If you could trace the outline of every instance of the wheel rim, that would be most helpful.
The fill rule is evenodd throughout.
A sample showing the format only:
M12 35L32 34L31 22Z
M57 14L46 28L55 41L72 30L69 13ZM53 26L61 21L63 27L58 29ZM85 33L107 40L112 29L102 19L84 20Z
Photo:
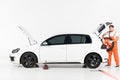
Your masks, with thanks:
M88 64L89 62L90 66L94 67L98 65L99 65L100 61L99 57L96 55L91 55L88 59Z
M33 55L29 54L25 55L24 55L22 60L22 64L26 67L31 67L35 64L35 60Z

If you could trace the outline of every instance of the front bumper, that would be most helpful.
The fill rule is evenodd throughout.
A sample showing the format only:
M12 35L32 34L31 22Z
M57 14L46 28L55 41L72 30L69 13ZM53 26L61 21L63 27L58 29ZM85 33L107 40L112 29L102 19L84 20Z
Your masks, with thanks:
M19 64L20 63L19 59L20 61L20 56L18 54L14 54L12 52L9 56L10 61L13 63Z
M10 56L10 61L13 61L11 62L15 61L15 57Z

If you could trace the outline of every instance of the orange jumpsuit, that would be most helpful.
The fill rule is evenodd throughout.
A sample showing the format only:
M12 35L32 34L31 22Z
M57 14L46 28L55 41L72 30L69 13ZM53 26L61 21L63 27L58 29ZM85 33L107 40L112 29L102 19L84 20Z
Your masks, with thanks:
M111 65L112 53L114 55L115 63L116 61L116 66L119 66L119 62L118 49L117 41L115 41L114 44L114 46L112 50L108 51L108 63L109 67ZM111 41L107 39L106 38L105 43L107 46L111 46L112 45L108 42ZM111 39L114 40L114 36L110 36Z

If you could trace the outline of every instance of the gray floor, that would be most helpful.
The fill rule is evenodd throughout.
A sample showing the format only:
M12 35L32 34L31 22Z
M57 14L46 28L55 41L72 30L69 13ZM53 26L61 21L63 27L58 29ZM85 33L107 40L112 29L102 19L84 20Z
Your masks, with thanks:
M60 65L54 64L50 64L49 67L51 67L47 70L44 70L42 67L44 65L39 66L41 67L36 68L30 68L32 69L25 68L20 65L10 63L9 59L2 58L0 62L0 71L1 77L0 75L0 80L120 80L120 68L117 68L114 66L115 65L113 61L112 65L113 64L113 66L109 67L105 67L106 64L105 63L100 65L100 67L96 69L82 68L82 65L78 64L63 64L65 65L61 64ZM98 71L98 70L102 70L103 71Z

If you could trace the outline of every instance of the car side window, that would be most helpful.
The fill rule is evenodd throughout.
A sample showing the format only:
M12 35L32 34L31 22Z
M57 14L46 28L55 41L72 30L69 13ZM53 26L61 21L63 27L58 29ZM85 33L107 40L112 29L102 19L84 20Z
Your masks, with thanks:
M71 44L82 44L91 43L91 38L87 35L71 35L71 40L72 40Z
M92 40L90 36L89 35L85 35L86 37L86 42L84 43L92 43Z
M47 41L48 45L59 45L64 44L65 38L65 36L63 35L59 36L58 36L48 39Z

